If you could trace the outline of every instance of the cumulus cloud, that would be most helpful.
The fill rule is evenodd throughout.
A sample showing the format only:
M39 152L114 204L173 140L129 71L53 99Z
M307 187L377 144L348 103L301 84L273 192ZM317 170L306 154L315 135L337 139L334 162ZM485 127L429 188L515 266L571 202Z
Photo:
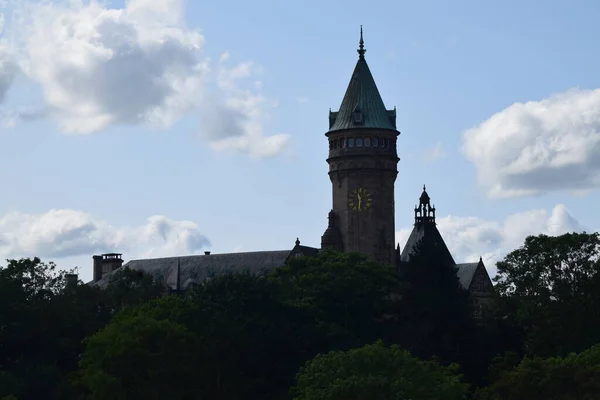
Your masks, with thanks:
M18 69L14 56L7 42L3 37L4 25L4 15L0 12L0 104L2 104L11 85L14 79Z
M213 71L211 59L202 54L204 36L197 30L188 28L184 21L182 0L127 0L123 8L111 8L97 1L57 1L51 2L25 2L10 28L18 39L17 60L25 75L40 85L46 109L37 111L35 115L48 115L55 119L63 132L74 134L93 134L116 124L145 125L162 128L170 127L186 114L201 115L202 134L218 149L233 148L256 158L277 154L287 142L287 135L266 136L264 131L265 101L257 85L251 90L242 85L256 73L250 62L230 67L221 60ZM0 70L0 97L11 83ZM13 113L12 122L19 118L21 113ZM0 46L0 66L2 66L2 51Z
M454 258L457 263L478 261L481 256L492 277L496 272L495 263L500 260L511 251L522 246L526 236L544 234L555 236L569 232L580 231L584 230L581 224L577 221L563 204L558 204L549 212L544 209L535 209L511 215L501 221L492 221L474 217L465 217L449 216L436 218L437 226ZM396 239L402 250L413 228L404 228L396 233Z
M95 253L117 251L127 253L129 258L171 256L179 254L192 254L209 245L209 241L200 231L197 225L189 221L175 221L163 216L150 216L143 225L132 227L115 227L82 211L67 209L55 209L42 214L10 213L0 218L0 254L5 258L34 257L59 258L82 255L88 256Z
M20 55L23 69L28 76L40 84L49 113L57 119L62 130L68 133L86 134L96 132L116 123L128 124L147 123L168 126L178 119L194 105L195 94L200 88L204 65L198 61L197 54L203 44L204 38L200 33L186 28L183 24L181 3L175 0L130 0L123 9L105 8L101 3L77 1L27 5L29 18L21 24L23 49Z
M212 148L216 150L232 150L249 154L252 158L264 158L271 157L279 153L289 142L290 136L286 134L277 134L268 137L264 135L264 128L266 99L260 93L262 83L256 80L251 88L244 88L239 82L250 78L255 70L254 65L250 62L243 63L233 67L228 67L229 53L225 53L220 57L216 82L218 91L211 92L201 110L203 132L213 139Z
M550 191L567 189L576 192L600 186L600 89L590 90L574 90L554 95L544 100L524 103L516 103L495 114L481 124L466 131L463 137L462 152L476 166L480 183L485 187L491 197L511 197L533 195Z

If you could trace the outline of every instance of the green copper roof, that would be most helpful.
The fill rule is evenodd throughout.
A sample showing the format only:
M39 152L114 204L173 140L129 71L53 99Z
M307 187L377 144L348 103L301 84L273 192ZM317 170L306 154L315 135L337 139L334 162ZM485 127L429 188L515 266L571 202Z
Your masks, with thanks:
M359 57L351 79L338 112L330 112L329 121L330 119L329 131L356 128L375 128L396 130L396 110L386 110L386 109L364 56L365 52L361 26L361 36L358 49Z

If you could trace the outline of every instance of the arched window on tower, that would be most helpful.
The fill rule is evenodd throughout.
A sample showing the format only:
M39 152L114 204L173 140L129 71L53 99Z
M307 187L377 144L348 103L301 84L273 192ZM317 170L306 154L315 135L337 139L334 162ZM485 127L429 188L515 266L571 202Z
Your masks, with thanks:
M377 137L374 137L373 140L373 147L377 147L379 146L379 142Z
M368 138L364 138L364 146L366 147L370 147L371 145L371 139L367 137Z
M360 138L356 138L356 147L362 147L363 145L363 138L359 137Z
M348 146L349 148L353 148L354 146L354 138L348 138Z

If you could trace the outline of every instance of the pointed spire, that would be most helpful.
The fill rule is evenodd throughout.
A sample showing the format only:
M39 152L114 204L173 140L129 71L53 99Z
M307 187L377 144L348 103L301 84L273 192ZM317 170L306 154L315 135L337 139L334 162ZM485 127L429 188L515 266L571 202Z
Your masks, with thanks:
M298 237L295 242L296 247L297 246L300 245L300 242Z
M364 49L364 44L363 35L362 24L360 27L360 33L359 48L357 51L359 55L359 59L364 60L364 54L366 53L366 49Z
M343 130L356 128L360 129L369 128L375 128L396 131L396 114L395 110L387 110L368 66L364 56L365 52L362 30L362 25L358 51L359 57L338 112L329 112L329 131Z

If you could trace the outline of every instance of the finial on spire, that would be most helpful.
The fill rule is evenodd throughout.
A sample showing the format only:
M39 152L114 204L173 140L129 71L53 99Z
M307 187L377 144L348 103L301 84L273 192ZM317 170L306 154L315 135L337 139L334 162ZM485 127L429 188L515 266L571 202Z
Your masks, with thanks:
M359 59L364 59L364 54L366 53L366 49L364 49L364 45L363 34L362 26L361 24L360 31L360 35L359 48L357 51L359 55Z
M424 183L423 186L423 191L426 191L426 187Z
M298 237L295 242L296 246L300 245L300 241Z

